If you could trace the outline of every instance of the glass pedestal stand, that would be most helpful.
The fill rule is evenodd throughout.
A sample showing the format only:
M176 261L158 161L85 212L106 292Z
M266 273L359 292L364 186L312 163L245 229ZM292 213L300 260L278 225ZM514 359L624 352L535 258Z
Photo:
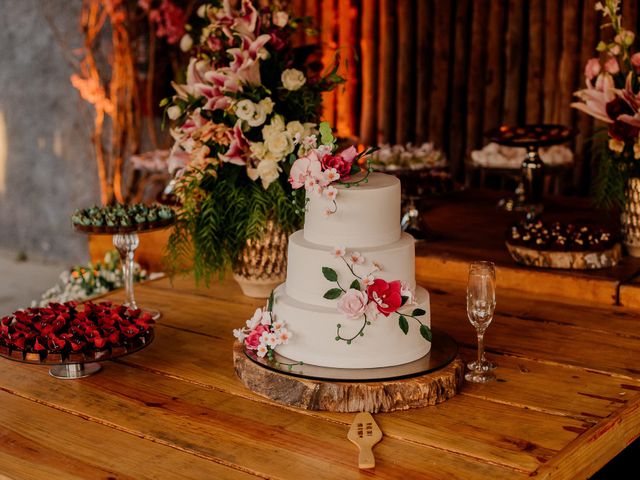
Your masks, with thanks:
M129 233L118 233L113 235L113 244L119 254L121 262L123 274L123 278L125 289L125 300L124 305L132 309L137 309L139 308L135 300L134 291L134 280L133 276L135 251L139 245L139 239L137 233L133 232ZM156 310L142 309L152 315L153 320L157 320L161 317L161 313Z
M100 371L102 367L99 363L73 363L71 364L57 365L50 368L49 372L50 376L59 379L77 379L87 377Z
M498 205L506 211L531 212L538 214L542 213L543 207L542 201L544 185L545 166L539 155L538 149L536 145L527 145L527 154L521 166L521 173L519 181L515 191L515 197L502 199Z
M411 195L406 195L406 202L403 201L403 207L401 221L401 229L414 237L416 241L426 240L428 236L428 228L422 214L417 206L417 202L420 202L421 198Z

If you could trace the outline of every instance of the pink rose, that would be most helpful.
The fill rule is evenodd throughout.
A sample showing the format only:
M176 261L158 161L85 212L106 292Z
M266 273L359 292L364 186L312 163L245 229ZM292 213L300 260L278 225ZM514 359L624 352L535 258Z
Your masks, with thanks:
M584 74L587 79L591 80L596 77L600 74L601 68L600 62L598 58L592 58L587 61L585 67Z
M260 338L264 331L268 333L268 328L263 325L258 325L245 339L245 345L251 350L256 350L260 343Z
M368 298L366 293L355 289L349 289L340 299L337 304L338 310L351 319L356 319L364 313L367 305Z
M613 75L619 73L620 70L619 65L615 57L611 57L604 63L604 67L605 71Z
M348 177L352 166L351 162L347 162L342 156L338 155L326 155L322 160L322 166L323 170L335 169L342 179Z
M297 159L293 164L291 168L289 180L294 190L305 186L307 178L316 179L321 177L321 164L315 151L311 151L307 156Z
M640 52L639 52L632 55L630 60L632 66L636 72L640 72Z

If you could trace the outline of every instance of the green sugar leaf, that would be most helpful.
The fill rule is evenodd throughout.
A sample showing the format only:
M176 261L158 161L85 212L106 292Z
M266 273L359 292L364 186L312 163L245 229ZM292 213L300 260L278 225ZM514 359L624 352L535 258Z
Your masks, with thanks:
M423 337L428 341L431 342L432 340L432 334L431 330L428 326L424 324L420 326L420 332Z
M405 335L408 333L409 327L407 319L403 316L401 315L399 318L399 325L401 329Z
M336 282L337 280L337 273L332 268L328 267L322 267L322 272L325 278L330 281L332 282Z
M422 309L416 308L418 309L414 309L412 313L412 316L421 316L426 314L426 311Z
M353 289L360 290L360 285L357 279L351 283L350 288Z
M327 291L323 296L325 299L334 300L332 299L337 299L342 294L342 290L338 288L334 288Z

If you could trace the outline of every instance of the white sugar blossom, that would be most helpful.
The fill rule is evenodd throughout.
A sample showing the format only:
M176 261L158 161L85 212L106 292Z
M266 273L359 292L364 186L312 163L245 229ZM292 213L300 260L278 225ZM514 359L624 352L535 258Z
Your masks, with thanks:
M337 258L343 257L346 253L346 248L343 246L336 246L333 248L332 255Z
M283 85L285 89L292 91L298 90L306 83L306 79L303 72L297 69L287 69L282 72L281 76L281 80Z
M365 259L359 252L355 251L350 254L349 258L351 262L355 265L360 265L364 263Z
M260 324L262 317L262 309L258 308L254 313L251 319L247 320L246 323L247 329L248 327L251 331L252 330Z
M401 285L400 293L402 297L406 297L408 298L406 304L410 304L414 303L414 292L408 282L403 281L402 280Z
M370 274L365 276L364 276L361 281L363 286L367 287L373 284L375 280L374 276Z
M340 175L335 168L329 168L323 172L323 177L327 184L331 183L340 179Z
M267 326L271 325L272 321L272 313L269 311L264 311L262 314L260 323L265 326Z
M277 331L283 328L284 326L284 322L280 320L274 320L272 325L274 330Z
M279 344L285 344L291 339L292 335L287 329L283 328L282 328L276 331L276 333L277 339Z
M275 333L271 333L267 335L266 340L266 345L271 348L274 348L279 344L278 339L279 338Z
M267 354L268 350L266 346L267 345L260 344L257 348L256 352L257 352L258 357L263 358Z
M330 186L325 189L324 190L324 195L327 199L332 200L332 201L336 199L338 191L335 187L331 186Z
M246 335L243 330L244 329L239 328L233 330L233 334L236 339L241 342L243 342L246 337Z

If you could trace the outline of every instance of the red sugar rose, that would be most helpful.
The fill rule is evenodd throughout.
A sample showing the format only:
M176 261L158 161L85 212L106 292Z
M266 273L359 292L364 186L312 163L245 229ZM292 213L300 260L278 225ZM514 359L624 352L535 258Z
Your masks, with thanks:
M379 311L386 316L388 316L402 306L401 287L401 282L397 280L390 282L380 279L375 279L373 283L367 288L367 292L369 300L375 303Z

